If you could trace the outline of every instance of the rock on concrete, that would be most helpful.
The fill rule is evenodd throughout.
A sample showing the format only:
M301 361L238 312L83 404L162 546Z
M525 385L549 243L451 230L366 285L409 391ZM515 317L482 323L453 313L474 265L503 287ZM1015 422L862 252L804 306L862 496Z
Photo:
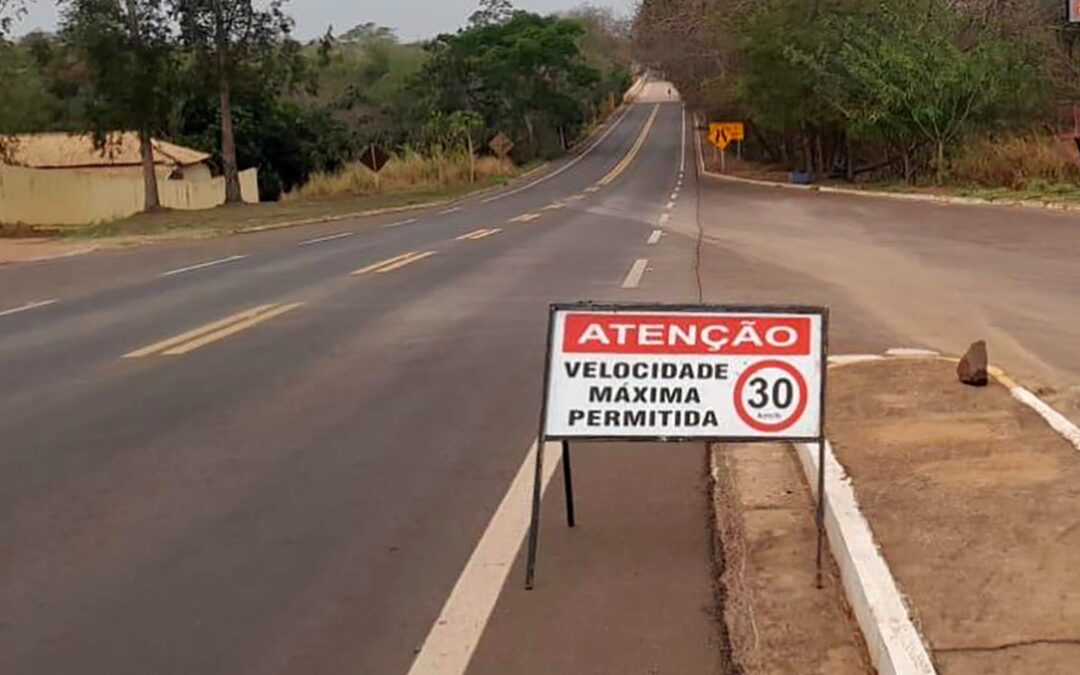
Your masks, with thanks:
M985 386L989 383L987 346L984 339L971 344L967 352L961 359L957 367L957 375L962 383L980 387Z

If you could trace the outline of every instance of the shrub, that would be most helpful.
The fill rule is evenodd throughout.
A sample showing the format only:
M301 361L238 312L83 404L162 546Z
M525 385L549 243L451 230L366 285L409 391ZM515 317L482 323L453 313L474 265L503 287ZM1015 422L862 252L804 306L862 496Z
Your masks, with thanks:
M375 194L381 191L417 191L464 184L470 181L470 162L467 154L457 153L434 156L424 156L411 150L407 150L390 160L382 170L377 186L375 174L358 162L348 164L341 171L315 173L307 184L291 195L298 197L360 196ZM475 164L476 180L481 181L510 176L514 173L514 166L510 161L491 157L478 157Z
M1050 184L1080 183L1080 166L1077 162L1077 151L1067 143L1047 134L1035 131L996 138L984 137L970 140L961 147L949 164L949 179L955 183L985 187L1004 187L1015 190Z

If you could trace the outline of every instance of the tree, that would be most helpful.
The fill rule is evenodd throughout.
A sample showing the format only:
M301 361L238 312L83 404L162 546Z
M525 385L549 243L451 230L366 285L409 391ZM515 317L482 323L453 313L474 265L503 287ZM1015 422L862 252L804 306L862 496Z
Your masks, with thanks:
M232 92L239 74L244 68L274 52L291 32L292 20L282 11L286 0L270 0L265 9L257 9L253 0L170 0L181 27L184 43L195 50L204 61L209 63L220 99L221 137L221 156L226 186L226 202L232 204L242 202L236 149L237 144L233 114Z
M26 11L26 4L27 0L0 0L0 42L5 41L10 32L14 22L23 16Z
M64 0L63 35L81 57L86 67L90 94L85 110L86 122L98 144L104 144L110 131L134 129L138 134L145 190L145 210L152 211L161 207L154 158L153 131L164 127L175 97L173 89L175 69L171 24L160 0Z
M481 0L479 8L470 16L469 21L470 27L481 27L495 25L507 22L513 17L515 10L512 4L509 0Z
M482 116L489 129L505 131L520 140L520 152L534 156L565 149L568 139L579 133L587 120L594 97L603 95L600 74L585 61L577 42L585 31L579 23L564 19L519 12L504 23L479 26L451 35L440 35L428 48L430 56L412 89L422 102L425 120L435 112L472 111Z
M946 167L946 152L967 130L997 118L1004 108L1027 91L1033 74L1017 59L1010 43L984 36L967 48L957 43L960 17L943 7L917 12L914 2L906 8L879 7L872 18L842 18L843 45L834 54L830 77L834 104L859 133L877 133L899 142L904 157L905 179L912 180L911 153L918 145L930 145L938 183L943 181Z

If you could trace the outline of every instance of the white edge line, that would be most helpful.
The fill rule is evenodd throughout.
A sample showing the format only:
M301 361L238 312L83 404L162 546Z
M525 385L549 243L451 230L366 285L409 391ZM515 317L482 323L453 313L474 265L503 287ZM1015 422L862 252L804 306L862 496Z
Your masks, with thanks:
M625 289L637 288L644 273L647 267L648 259L639 259L634 262L621 287Z
M308 240L298 243L297 246L306 246L340 239L354 235L356 233L349 231Z
M0 311L0 317L3 317L55 304L58 300L54 299L28 302L22 306L2 311Z
M519 193L532 188L563 173L584 159L590 154L621 124L628 114L630 107L626 106L623 111L611 124L609 128L579 155L561 167L525 185L510 191L500 193L481 201L481 203L490 203Z
M470 557L409 670L407 675L461 675L465 672L493 611L530 525L531 494L537 445L534 441L521 466ZM548 442L546 446L541 488L544 493L559 463L558 444Z
M687 114L685 104L683 104L681 120L682 126L681 140L680 163L679 176L681 185L681 178L685 170L686 158L686 124Z
M865 640L874 666L882 675L932 675L936 673L926 648L911 620L909 612L885 560L876 546L870 526L860 510L850 479L835 457L830 444L825 442L826 463L825 506L826 533L832 553L840 570L843 587ZM817 495L818 448L816 444L795 444L796 450L811 489Z
M162 273L160 277L166 277L228 263L238 261L247 258L247 255L235 255L229 257L211 261L199 264L177 269Z
M658 243L663 235L663 231L659 229L655 229L651 234L647 241L647 245L654 245Z

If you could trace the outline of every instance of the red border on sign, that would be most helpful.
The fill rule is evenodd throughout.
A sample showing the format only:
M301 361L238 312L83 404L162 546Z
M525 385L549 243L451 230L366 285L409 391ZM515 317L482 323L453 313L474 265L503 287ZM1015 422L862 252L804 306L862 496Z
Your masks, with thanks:
M748 425L758 431L768 433L779 432L787 429L794 425L802 416L808 406L808 390L805 380L800 372L787 362L776 360L767 360L755 364L742 373L736 383L734 401L736 410L740 418ZM759 421L750 416L745 407L742 397L743 389L750 377L758 372L770 368L777 368L784 371L792 376L799 388L800 402L793 414L787 419L776 423L768 424Z

